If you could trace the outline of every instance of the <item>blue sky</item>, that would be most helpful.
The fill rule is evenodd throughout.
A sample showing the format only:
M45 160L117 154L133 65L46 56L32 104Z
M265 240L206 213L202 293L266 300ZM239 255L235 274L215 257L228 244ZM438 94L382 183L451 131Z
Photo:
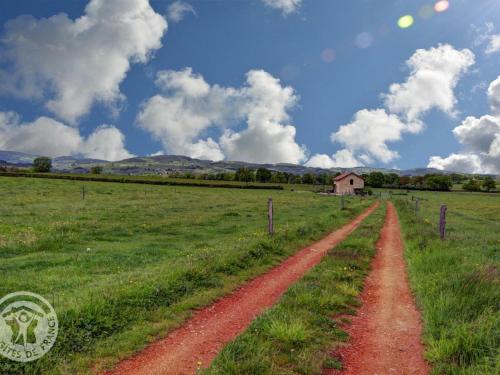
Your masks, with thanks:
M0 148L49 155L69 154L116 159L134 154L173 153L218 160L222 158L263 162L295 162L324 167L364 165L405 168L428 166L461 171L500 173L500 81L496 83L500 73L500 2L493 0L451 0L444 12L431 11L436 1L384 0L333 1L327 0L196 0L177 2L177 14L172 1L146 0L107 1L105 6L99 1L18 0L0 2L3 46L0 50ZM137 19L114 22L111 15L121 15L125 2ZM399 17L412 14L415 23L406 29L397 27ZM41 20L62 13L68 15L51 21ZM87 23L75 24L75 20L87 15ZM76 37L75 32L87 32L88 38ZM414 55L413 70L405 63ZM392 94L392 105L383 94ZM391 84L400 84L399 89L390 90Z

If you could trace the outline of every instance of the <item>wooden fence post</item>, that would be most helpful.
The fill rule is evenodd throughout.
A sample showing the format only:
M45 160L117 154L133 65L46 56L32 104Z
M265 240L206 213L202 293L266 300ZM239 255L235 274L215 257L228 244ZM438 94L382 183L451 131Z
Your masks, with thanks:
M86 199L85 198L85 186L82 186L82 200Z
M415 205L415 213L418 214L419 206L419 198L416 198Z
M340 206L341 210L344 210L345 208L344 196L343 193L340 197Z
M439 228L441 240L442 239L446 238L445 237L446 215L447 207L446 205L442 204L440 207L440 215Z
M269 235L272 236L274 231L273 222L273 202L272 198L269 198L268 201L268 227Z

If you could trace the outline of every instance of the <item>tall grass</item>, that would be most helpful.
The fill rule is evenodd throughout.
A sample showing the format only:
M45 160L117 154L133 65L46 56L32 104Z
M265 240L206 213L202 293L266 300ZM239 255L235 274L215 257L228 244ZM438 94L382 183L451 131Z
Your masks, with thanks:
M157 186L0 177L0 194L5 197L0 206L0 296L20 289L40 293L53 303L60 320L59 337L53 349L41 359L32 364L20 364L1 358L0 374L66 374L86 373L104 368L137 350L182 322L193 309L207 304L252 277L263 272L293 253L302 246L352 219L372 202L368 200L350 199L347 210L341 211L337 198L283 191L273 191L276 234L270 239L266 232L267 199L270 191ZM85 201L80 195L82 183L86 191Z
M500 229L500 199L492 195L483 194L431 193L420 193L415 195L426 200L421 200L418 215L414 210L415 202L409 199L397 199L396 202L404 232L406 246L406 255L411 285L423 314L424 326L424 340L426 347L426 357L433 367L432 374L496 374L500 373ZM444 241L438 237L438 223L439 207L442 202L448 206L447 223L447 235Z
M344 319L340 315L353 313L359 302L356 298L362 289L364 279L370 269L370 262L375 251L375 245L385 217L385 209L381 207L370 216L342 243L330 251L322 261L286 292L277 304L255 320L244 333L227 345L216 358L209 369L203 372L208 375L223 374L255 375L272 374L321 374L325 367L340 368L341 364L329 355L337 343L347 340L347 335L340 327L340 322Z

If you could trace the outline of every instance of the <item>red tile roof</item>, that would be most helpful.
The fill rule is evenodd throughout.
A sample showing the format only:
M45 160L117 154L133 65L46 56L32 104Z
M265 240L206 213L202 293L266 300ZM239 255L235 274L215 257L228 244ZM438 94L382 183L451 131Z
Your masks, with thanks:
M353 172L345 172L347 173L343 173L338 176L334 178L334 181L339 181L351 175L354 175L362 179L362 177Z

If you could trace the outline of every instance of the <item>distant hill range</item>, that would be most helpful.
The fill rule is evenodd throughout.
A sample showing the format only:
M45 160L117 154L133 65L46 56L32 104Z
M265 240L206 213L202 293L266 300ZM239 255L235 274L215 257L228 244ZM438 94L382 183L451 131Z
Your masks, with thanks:
M221 161L217 162L195 159L186 156L163 155L147 157L136 157L114 162L103 160L65 156L53 158L53 170L58 172L77 173L89 173L91 166L102 165L104 173L126 175L162 175L167 176L172 173L177 172L185 173L190 172L195 174L233 172L242 167L254 169L262 167L275 171L285 172L300 175L307 173L319 174L351 171L361 174L377 171L385 173L395 173L399 175L420 176L431 173L450 173L431 168L419 168L404 170L365 167L345 168L332 168L328 169L307 167L299 165L282 163L274 164L261 164L231 161ZM12 151L0 151L0 165L5 165L19 167L31 167L33 160L38 156Z

